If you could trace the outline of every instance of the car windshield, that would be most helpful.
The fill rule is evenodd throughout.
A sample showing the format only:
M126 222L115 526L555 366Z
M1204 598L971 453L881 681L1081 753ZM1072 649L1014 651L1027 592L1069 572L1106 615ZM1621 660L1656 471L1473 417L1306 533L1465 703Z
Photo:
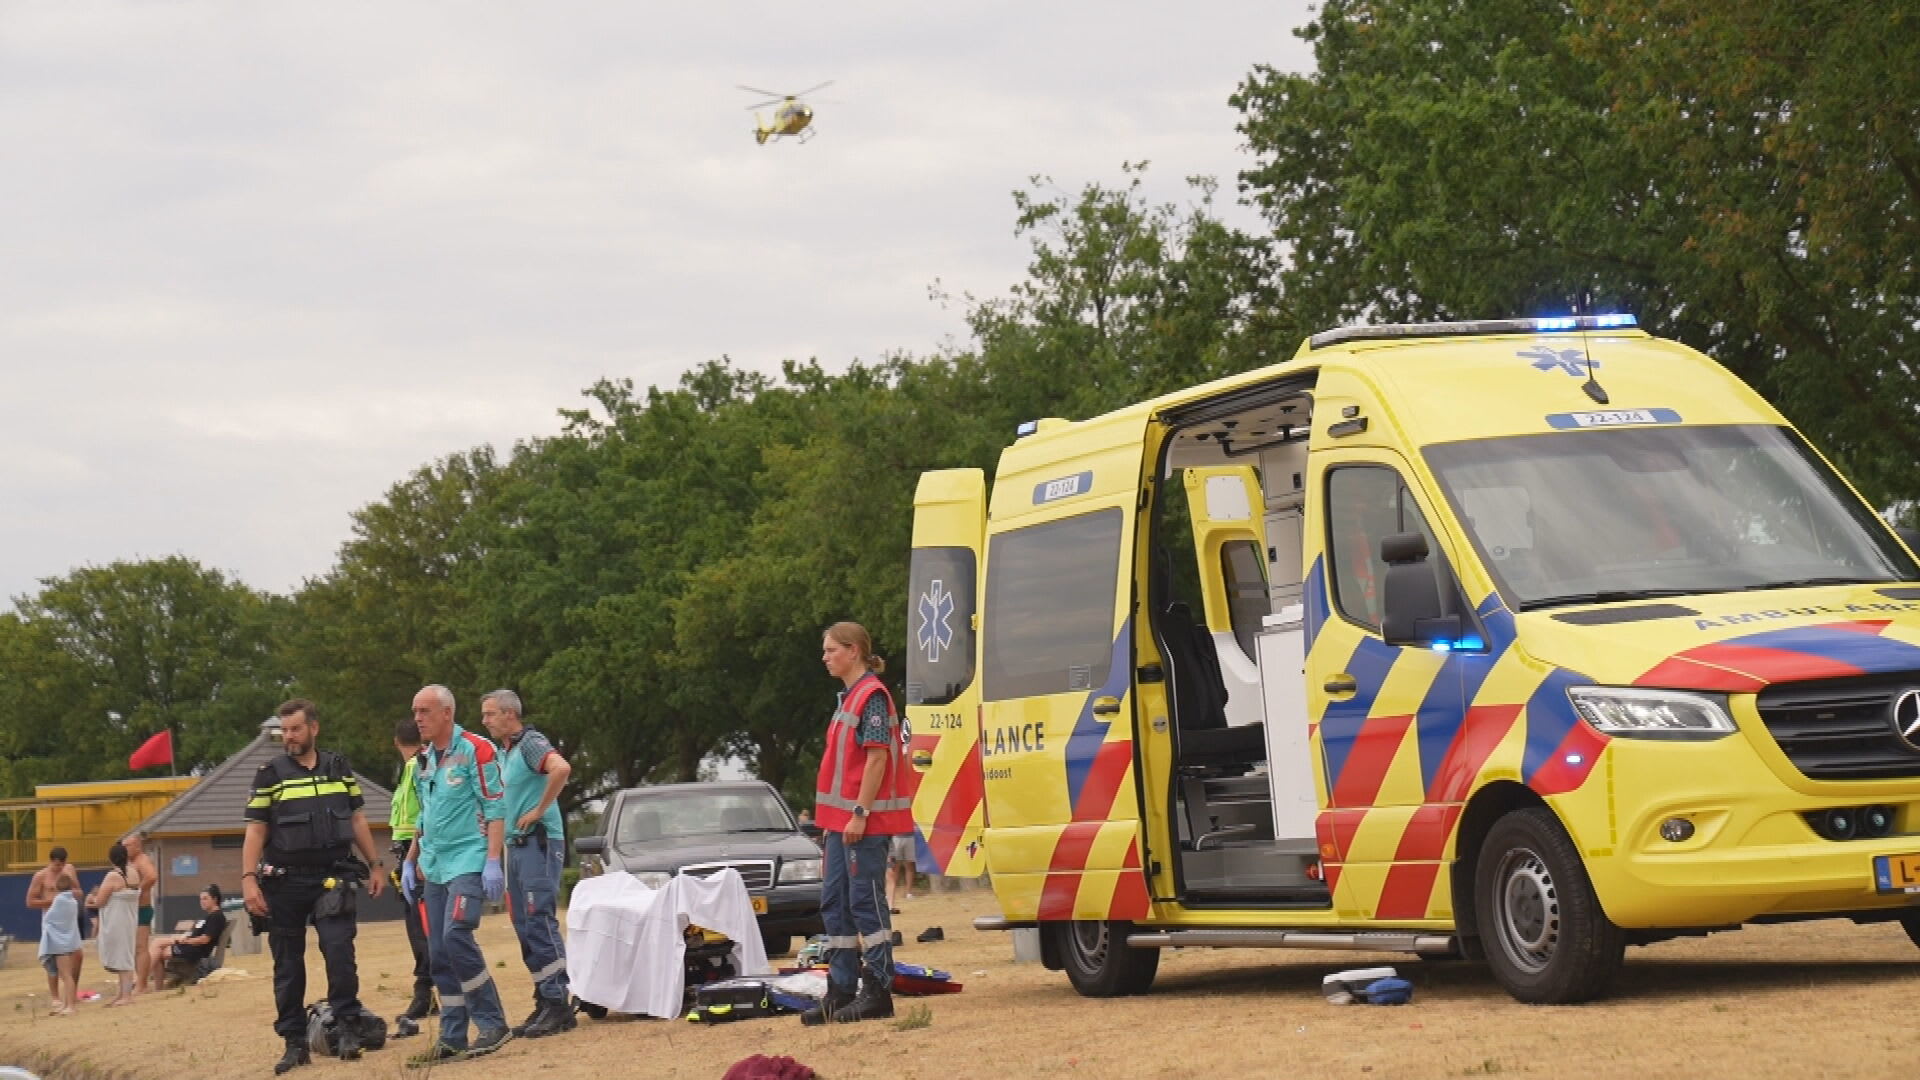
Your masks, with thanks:
M769 790L686 791L651 793L629 798L623 806L612 837L615 844L638 844L652 841L745 832L771 831L790 832L797 828L783 802Z
M1796 435L1783 427L1758 426L1626 427L1479 440L1431 446L1424 455L1509 606L1519 610L1652 597L1836 583L1914 580L1920 570L1870 511Z

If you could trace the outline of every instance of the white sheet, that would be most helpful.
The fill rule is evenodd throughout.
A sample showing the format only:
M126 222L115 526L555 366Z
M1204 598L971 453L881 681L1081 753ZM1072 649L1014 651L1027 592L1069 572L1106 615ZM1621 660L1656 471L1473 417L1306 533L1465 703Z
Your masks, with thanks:
M732 963L740 976L771 973L747 890L737 871L727 868L705 878L676 874L661 890L650 889L625 873L609 873L580 880L573 890L568 911L567 967L571 991L583 1000L622 1013L678 1019L684 996L684 930L690 923L724 934L733 941Z

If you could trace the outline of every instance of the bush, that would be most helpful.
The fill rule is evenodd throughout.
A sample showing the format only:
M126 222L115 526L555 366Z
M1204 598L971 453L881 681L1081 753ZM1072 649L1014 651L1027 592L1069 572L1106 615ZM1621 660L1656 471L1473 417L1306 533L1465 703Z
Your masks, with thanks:
M560 880L559 903L562 908L570 903L571 892L580 879L580 871L574 867L563 867Z

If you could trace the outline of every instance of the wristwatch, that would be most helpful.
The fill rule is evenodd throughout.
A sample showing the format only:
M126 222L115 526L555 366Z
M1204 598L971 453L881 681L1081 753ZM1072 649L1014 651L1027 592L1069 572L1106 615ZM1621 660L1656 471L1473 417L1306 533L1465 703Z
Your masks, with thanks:
M868 815L868 811L866 807L856 803L851 812L855 817L864 818Z

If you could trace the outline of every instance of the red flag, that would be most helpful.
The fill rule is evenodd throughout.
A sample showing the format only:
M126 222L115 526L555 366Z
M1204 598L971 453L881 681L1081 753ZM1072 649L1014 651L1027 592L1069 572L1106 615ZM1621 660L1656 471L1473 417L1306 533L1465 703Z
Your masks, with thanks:
M152 766L172 763L174 759L171 734L170 730L164 730L149 738L130 756L128 764L131 770L137 770Z

